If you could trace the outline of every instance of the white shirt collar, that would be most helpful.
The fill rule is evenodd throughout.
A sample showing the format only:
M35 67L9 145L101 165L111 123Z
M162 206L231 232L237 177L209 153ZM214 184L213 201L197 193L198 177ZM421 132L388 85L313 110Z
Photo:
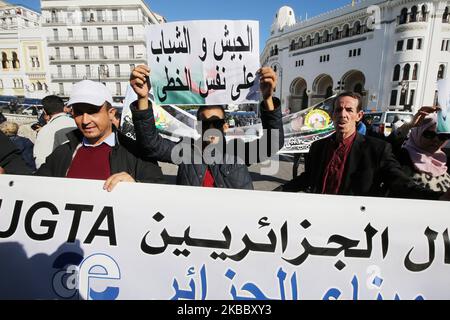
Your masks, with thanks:
M115 147L116 143L116 136L114 132L113 132L104 140L99 144L98 145L94 145L90 144L86 138L84 136L82 142L83 146L88 147L97 147L104 143L105 143L111 147Z

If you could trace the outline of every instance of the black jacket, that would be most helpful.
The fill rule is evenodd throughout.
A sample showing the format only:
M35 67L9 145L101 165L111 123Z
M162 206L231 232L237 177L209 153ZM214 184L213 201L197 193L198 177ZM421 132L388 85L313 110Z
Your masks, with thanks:
M18 148L22 157L22 158L30 169L32 172L36 171L36 166L33 154L33 150L34 146L33 142L27 138L16 135L9 137L10 141Z
M10 140L7 136L0 132L0 167L4 168L7 174L21 174L25 175L31 173L31 171L24 162L18 149Z
M112 150L110 157L110 167L112 175L117 173L126 172L132 176L137 182L152 183L165 183L161 168L155 163L148 161L141 160L133 141L116 131L116 145ZM67 134L69 141L55 149L53 153L46 158L46 162L40 167L36 173L38 176L61 177L66 177L72 161L73 155L78 145L82 142L83 136L79 130L75 130Z
M397 197L405 198L437 200L444 193L435 192L422 188L412 181L410 177L406 176L394 155L390 144L382 140L358 134L357 135L347 160L344 172L343 179L339 192L340 195L368 196L379 197L386 196L388 190L394 190ZM333 142L334 136L313 143L305 162L305 172L295 179L280 188L280 190L288 192L295 192L302 191L321 194L322 190L325 170L327 165L326 161L329 144Z
M264 154L259 157L260 140L248 143L238 140L233 143L227 143L223 150L226 150L221 158L223 159L223 164L205 164L203 160L201 148L195 148L196 142L192 140L183 139L180 143L173 142L160 136L156 127L153 113L151 107L145 111L137 111L135 102L131 107L138 145L143 151L146 157L153 158L163 162L173 163L172 156L172 151L183 144L187 145L186 148L190 149L192 156L196 155L200 158L199 164L193 164L192 159L187 163L178 164L177 185L202 186L202 185L208 166L211 171L217 188L242 189L253 190L253 183L247 166L252 164L261 162L273 156L284 145L284 138L281 108L279 99L274 98L276 109L271 112L264 110L261 104L261 115L263 128L269 130L267 138L268 152L273 151L273 154ZM239 158L234 150L245 150L244 154L245 159ZM270 130L274 129L278 132L278 137L272 137ZM269 146L274 139L274 148ZM251 154L250 150L259 151Z

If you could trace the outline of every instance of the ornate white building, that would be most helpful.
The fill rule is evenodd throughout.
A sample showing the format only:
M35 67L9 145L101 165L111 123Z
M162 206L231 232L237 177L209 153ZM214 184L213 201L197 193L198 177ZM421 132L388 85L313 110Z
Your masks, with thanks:
M48 94L48 86L49 78L47 75L47 65L46 40L39 28L40 13L20 5L14 5L0 0L0 58L1 62L0 69L0 95L7 95L32 98L41 98Z
M343 90L357 91L364 95L366 110L376 110L417 108L424 105L434 105L436 97L437 79L450 77L448 69L450 61L450 1L436 0L423 1L405 0L367 0L355 3L304 21L296 22L295 15L292 9L288 7L281 8L276 16L272 29L261 58L262 64L273 67L278 73L280 82L277 91L286 109L294 112L305 108Z
M51 92L67 98L71 91L72 85L80 80L87 79L103 82L111 91L117 101L123 99L130 74L130 70L136 65L146 63L146 47L144 31L146 25L164 23L165 19L159 15L153 13L143 0L41 0L43 30L47 37L51 78Z

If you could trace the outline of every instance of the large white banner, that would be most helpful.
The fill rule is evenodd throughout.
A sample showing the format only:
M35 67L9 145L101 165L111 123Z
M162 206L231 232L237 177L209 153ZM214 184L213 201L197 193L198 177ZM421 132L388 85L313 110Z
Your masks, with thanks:
M259 57L259 21L240 21L220 20L218 21L184 21L146 26L148 62L151 69L151 81L154 93L155 102L161 105L165 104L186 105L259 103L259 83L256 73L260 66Z
M334 299L450 299L450 245L448 229L450 225L450 203L419 201L224 190L159 185L121 184L111 193L102 190L103 182L29 177L0 176L0 298L63 299L224 299L275 300Z

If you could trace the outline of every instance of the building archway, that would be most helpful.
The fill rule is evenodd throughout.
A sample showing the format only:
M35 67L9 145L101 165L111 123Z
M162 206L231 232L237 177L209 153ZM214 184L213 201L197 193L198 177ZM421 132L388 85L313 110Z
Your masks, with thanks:
M290 88L290 92L289 107L292 113L305 109L309 106L309 98L307 90L307 83L305 79L301 78L296 78L292 83Z
M351 70L345 74L344 75L341 80L341 88L345 91L349 91L359 93L363 98L363 105L366 106L367 104L367 99L368 95L365 86L366 82L366 78L363 72L362 72L358 70Z
M314 96L313 94L312 104L315 104L320 102L330 97L334 94L333 86L334 84L333 80L331 76L327 74L323 74L318 76L315 80L313 84L313 88Z

